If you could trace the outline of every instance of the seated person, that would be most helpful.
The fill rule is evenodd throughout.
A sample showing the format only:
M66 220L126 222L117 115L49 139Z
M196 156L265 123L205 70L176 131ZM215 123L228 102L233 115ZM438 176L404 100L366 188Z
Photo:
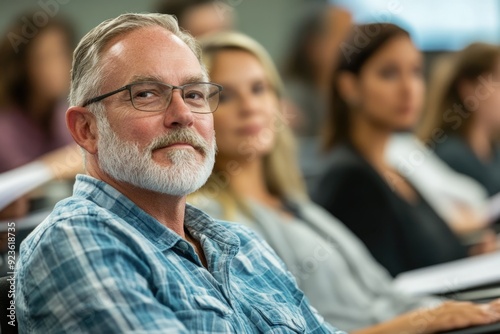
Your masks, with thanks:
M353 333L428 333L490 321L476 317L483 307L469 303L441 303L436 298L407 296L396 290L391 277L372 257L362 243L343 224L307 198L295 158L292 136L283 119L283 86L277 71L266 51L252 39L239 33L221 33L202 39L203 57L211 78L224 86L219 106L214 118L218 151L214 169L206 184L197 192L188 198L191 202L215 217L243 223L262 235L296 277L299 285L312 304L327 321ZM428 320L426 327L412 325L424 319ZM438 307L428 308L436 303Z
M7 30L13 34L6 34L0 42L0 67L2 71L0 78L0 220L23 217L30 212L54 205L52 199L63 199L62 193L69 194L75 176L82 164L78 150L65 124L66 100L69 89L71 62L71 53L74 47L74 36L72 25L59 15L48 18L46 23L36 28L36 34L29 39L29 43L20 37L12 39L12 36L23 36L22 31L31 25L35 26L33 20L35 12L29 12L19 16ZM65 182L52 182L51 188L58 187L57 191L51 192L44 189L38 189L33 193L26 194L34 188L55 179ZM36 177L36 182L19 186L12 183L14 175L27 175L25 181L30 182Z
M329 109L323 135L325 149L332 150L328 168L320 179L319 186L312 198L341 221L362 240L375 258L380 263L394 276L402 272L463 258L470 254L457 235L418 191L404 176L387 163L385 154L389 140L395 132L414 127L419 116L424 97L424 82L422 74L422 56L405 30L392 24L371 24L356 27L344 44L355 49L358 33L378 31L373 37L367 40L367 46L345 55L334 71L331 92L332 103Z
M74 139L83 149L87 175L77 175L73 196L58 203L51 214L22 244L17 264L16 289L17 314L21 333L60 333L73 332L98 333L246 333L271 332L343 333L327 324L310 305L281 261L263 240L243 226L218 221L186 203L186 196L204 184L214 165L215 145L212 113L217 108L221 86L210 83L200 61L200 54L195 39L179 30L175 17L159 14L126 14L103 22L84 36L74 53L70 98L71 106L67 112L67 124Z
M426 140L422 141L419 135L425 135L419 132L427 131L430 120L429 109L441 95L440 87L445 86L453 69L455 54L444 54L434 59L430 65L428 82L430 82L426 90L426 102L425 113L415 134L413 127L410 131L395 133L391 138L387 147L386 156L388 163L412 183L412 184L446 222L450 224L452 229L462 235L484 227L490 223L491 219L488 212L488 194L486 189L478 182L470 177L455 171L445 162L437 156L433 150L439 142L443 141L447 137L442 128L435 128L429 129Z
M425 115L421 131L422 139L430 146L434 148L437 155L447 163L453 169L474 179L484 186L490 197L500 192L500 145L499 141L500 123L500 86L498 82L500 78L500 48L496 45L481 43L474 43L455 55L450 67L446 74L446 80L431 81L430 86L435 93L434 98L429 101L428 111ZM438 139L433 139L436 131L442 132Z
M71 25L64 20L60 19L59 15L48 19L46 24L37 28L37 34L27 42L22 41L14 44L10 33L6 35L0 42L0 67L2 71L0 78L0 173L22 166L54 150L73 143L72 139L65 124L66 100L69 88L71 61L71 55L74 45L74 39ZM16 36L22 36L22 32L28 23L35 25L30 20L27 24L19 18L8 30ZM34 18L33 12L21 16L25 18Z

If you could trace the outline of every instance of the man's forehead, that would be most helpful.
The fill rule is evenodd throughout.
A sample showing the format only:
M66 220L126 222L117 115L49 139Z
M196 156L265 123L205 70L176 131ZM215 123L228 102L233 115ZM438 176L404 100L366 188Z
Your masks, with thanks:
M139 82L152 81L156 81L161 82L170 83L170 78L166 78L155 73L149 73L151 74L143 73L135 73L137 74L132 74L128 80L128 82L135 83ZM180 85L205 81L207 80L206 76L202 73L196 73L190 74L181 72L174 75L177 79L175 83Z
M168 82L175 84L181 84L181 82L190 82L193 77L204 78L202 67L193 51L177 36L161 27L147 27L145 28L140 28L111 40L103 54L103 58L108 76L112 76L114 81L132 82L137 77L156 77L156 81Z
M171 59L184 59L197 60L196 56L189 46L177 36L164 28L157 26L139 28L115 37L108 42L101 53L103 58L107 58L115 60L119 60L129 58L139 58L140 59L145 56L159 55Z

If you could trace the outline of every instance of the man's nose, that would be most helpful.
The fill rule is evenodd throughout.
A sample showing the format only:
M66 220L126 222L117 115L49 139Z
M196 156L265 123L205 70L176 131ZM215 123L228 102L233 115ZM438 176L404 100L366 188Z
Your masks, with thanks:
M170 102L166 109L165 118L165 126L170 127L185 127L192 126L194 121L194 116L188 105L185 102L182 95L182 91L178 90L173 90Z

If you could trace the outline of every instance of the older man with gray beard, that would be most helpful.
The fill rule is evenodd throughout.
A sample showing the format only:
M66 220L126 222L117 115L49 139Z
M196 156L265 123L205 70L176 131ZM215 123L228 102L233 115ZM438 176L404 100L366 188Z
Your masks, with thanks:
M325 323L310 305L282 263L262 239L240 225L217 221L186 203L186 196L204 184L214 164L215 146L212 114L217 107L222 86L208 82L206 71L201 65L199 49L192 37L180 31L174 17L158 14L126 14L102 23L83 37L74 54L70 100L72 106L67 110L67 125L74 139L83 150L86 174L77 176L73 196L58 203L49 217L23 242L17 266L17 312L20 333L251 333L264 332L283 333L294 332L323 333L340 332Z

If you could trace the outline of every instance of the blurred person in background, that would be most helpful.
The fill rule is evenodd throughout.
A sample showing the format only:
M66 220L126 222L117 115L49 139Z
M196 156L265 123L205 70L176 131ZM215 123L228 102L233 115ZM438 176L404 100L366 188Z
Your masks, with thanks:
M333 75L331 94L331 103L323 135L324 149L332 150L328 168L321 178L313 197L315 201L337 217L362 240L375 258L394 276L402 272L467 257L468 253L487 252L495 248L494 241L489 237L479 249L468 250L460 241L457 235L420 194L416 188L386 161L385 153L387 144L393 133L415 127L423 103L425 87L422 72L422 56L413 43L407 31L395 25L386 23L356 26L346 42L342 58ZM358 42L359 34L366 34L370 36L361 47Z
M500 193L500 146L498 141L500 130L500 46L481 43L474 43L455 55L452 68L446 80L430 82L430 88L438 93L430 101L420 133L422 139L435 149L436 154L448 164L451 168L476 180L485 188L490 196ZM441 135L438 140L433 139L434 131L440 131Z
M283 260L295 276L299 285L313 305L328 322L353 333L394 333L404 331L408 333L429 333L483 322L481 307L468 303L445 303L435 308L414 310L440 302L432 298L413 298L396 291L389 274L374 260L360 241L336 219L308 199L295 158L292 133L284 122L283 111L283 85L275 67L266 51L257 42L241 33L218 33L202 40L204 62L210 73L212 80L224 86L218 109L214 114L214 125L218 150L214 169L207 183L188 200L214 217L240 222L260 233ZM435 314L426 326L416 326L410 321L424 317L431 319L430 314Z
M284 75L287 97L287 118L298 140L299 146L299 160L308 189L312 189L312 185L324 166L323 158L318 140L320 129L326 114L328 91L332 69L338 60L338 52L340 44L345 38L351 27L352 19L350 12L343 8L335 5L315 2L306 2L304 19L299 24L294 35L289 57L285 64Z
M34 160L44 154L72 143L72 139L66 127L64 115L67 105L65 101L69 88L69 83L71 63L71 54L74 41L74 37L71 26L66 21L59 17L50 18L45 25L38 27L33 21L33 13L28 13L15 20L0 43L0 66L2 73L0 80L0 173L23 165ZM37 31L32 38L25 38L23 34L31 24ZM14 36L21 38L18 43Z
M296 120L292 120L291 124L296 135L300 137L318 137L325 113L331 70L337 61L339 45L351 28L351 15L347 10L327 4L322 3L308 6L307 13L298 27L293 39L294 43L291 48L290 55L284 70L284 75L287 95L295 105L299 112Z
M398 132L392 135L387 146L386 153L387 162L406 178L420 193L446 222L452 224L452 229L459 233L465 243L475 243L481 235L493 233L486 228L492 220L489 210L487 190L477 181L466 175L457 172L436 155L433 150L436 144L444 139L443 131L437 128L432 130L427 141L423 142L418 136L416 128L406 131ZM432 63L429 70L429 80L432 84L427 86L426 104L442 94L437 87L442 88L446 83L454 66L454 53L448 53L438 56Z
M192 35L197 38L204 35L220 31L232 29L234 25L235 15L233 7L223 1L215 0L164 0L159 3L157 7L157 12L165 14L170 14L176 16L180 27L187 31Z
M75 38L71 24L60 15L48 18L47 23L40 25L34 21L35 12L28 12L19 16L7 30L0 44L0 67L2 71L0 78L0 186L0 220L21 218L29 212L51 205L70 192L70 182L82 167L81 158L65 124L66 100L69 91L71 56ZM35 188L55 179L69 181L45 185L47 188ZM12 182L15 177L19 182ZM17 192L19 196L13 197Z

